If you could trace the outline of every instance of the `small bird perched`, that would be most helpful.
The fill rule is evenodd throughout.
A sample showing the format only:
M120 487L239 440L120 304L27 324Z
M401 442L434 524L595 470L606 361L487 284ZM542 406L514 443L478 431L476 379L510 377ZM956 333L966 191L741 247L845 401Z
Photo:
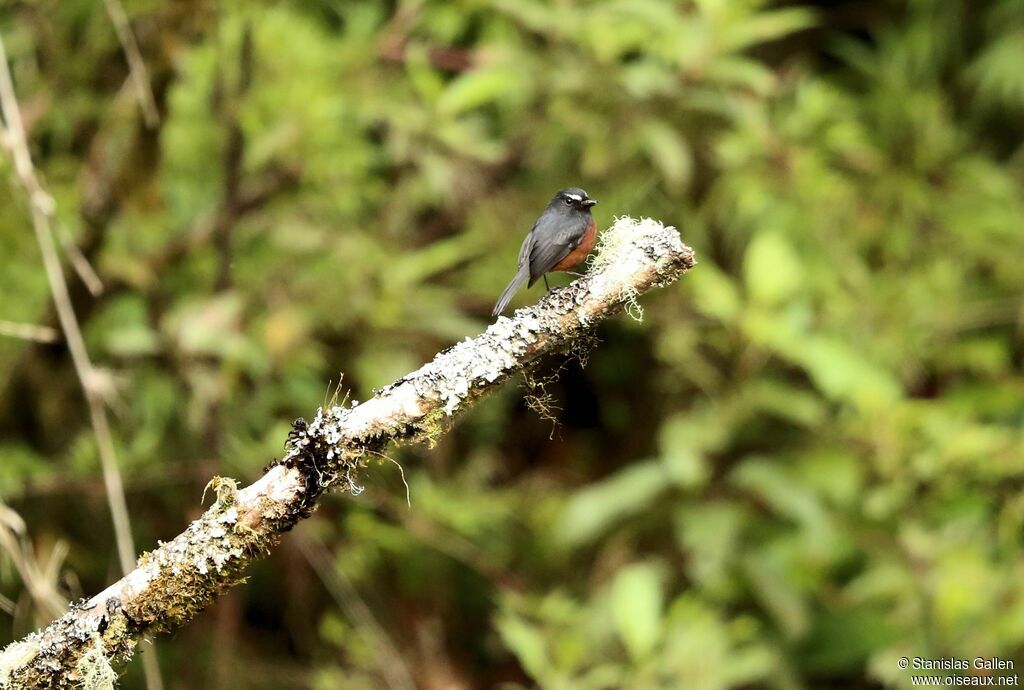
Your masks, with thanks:
M507 306L512 297L526 283L529 288L549 271L568 271L581 263L593 248L596 238L596 224L591 212L591 207L597 204L596 200L590 199L584 190L573 187L558 191L547 207L534 224L524 241L519 252L517 273L502 294L492 312L492 317L500 314Z

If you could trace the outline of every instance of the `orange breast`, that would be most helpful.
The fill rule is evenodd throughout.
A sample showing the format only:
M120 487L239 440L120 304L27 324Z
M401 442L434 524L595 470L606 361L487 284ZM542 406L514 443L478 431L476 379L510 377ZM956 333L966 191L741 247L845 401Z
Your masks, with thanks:
M551 271L567 271L581 264L593 248L596 240L596 223L592 218L585 231L584 236L579 246L573 250L560 261L552 267Z

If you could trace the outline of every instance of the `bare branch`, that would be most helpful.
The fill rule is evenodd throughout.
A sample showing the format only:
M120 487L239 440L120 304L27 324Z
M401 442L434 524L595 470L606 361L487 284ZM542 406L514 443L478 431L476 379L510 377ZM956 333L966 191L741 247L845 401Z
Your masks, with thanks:
M160 119L154 96L150 84L150 79L135 36L126 13L119 0L103 0L108 15L114 27L129 67L129 76L147 127L154 129L159 123Z
M100 296L104 289L102 280L87 258L72 238L70 234L62 224L58 224L57 236L75 272L94 298Z
M345 574L337 568L328 549L318 538L303 536L298 537L298 548L320 579L332 597L357 626L358 631L365 637L369 645L380 652L379 669L390 690L417 690L409 669L388 634L374 616L372 611Z
M604 318L619 312L650 288L668 285L694 265L693 252L681 242L677 231L652 220L619 219L604 235L591 272L564 288L552 291L535 306L518 310L512 318L501 317L483 333L437 355L434 360L378 392L363 404L320 408L313 422L297 421L290 436L287 455L252 485L239 490L233 480L216 478L210 483L217 493L216 503L177 537L141 557L135 570L100 593L78 605L47 628L7 647L0 655L0 688L71 688L87 670L82 659L94 659L98 639L108 660L129 660L140 637L181 628L243 577L251 561L267 553L296 522L308 516L325 490L335 485L357 491L357 471L391 442L404 443L434 439L446 429L453 418L483 394L532 366L543 355L567 350Z

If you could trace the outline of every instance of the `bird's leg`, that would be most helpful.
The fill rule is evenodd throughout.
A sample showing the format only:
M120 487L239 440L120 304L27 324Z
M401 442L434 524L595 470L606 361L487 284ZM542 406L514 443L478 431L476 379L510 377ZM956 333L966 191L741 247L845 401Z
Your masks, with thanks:
M546 290L550 292L550 287L547 280L546 275L547 274L542 275L545 284Z

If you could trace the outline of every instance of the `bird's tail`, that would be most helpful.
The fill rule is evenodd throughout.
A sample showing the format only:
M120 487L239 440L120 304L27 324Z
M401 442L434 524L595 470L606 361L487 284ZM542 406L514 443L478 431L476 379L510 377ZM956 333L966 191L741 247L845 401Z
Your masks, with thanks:
M496 316L503 312L515 294L527 281L529 277L529 265L520 268L520 269L502 293L492 312L492 316Z

